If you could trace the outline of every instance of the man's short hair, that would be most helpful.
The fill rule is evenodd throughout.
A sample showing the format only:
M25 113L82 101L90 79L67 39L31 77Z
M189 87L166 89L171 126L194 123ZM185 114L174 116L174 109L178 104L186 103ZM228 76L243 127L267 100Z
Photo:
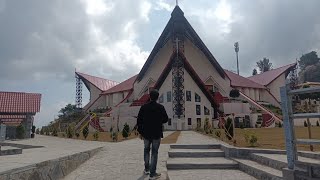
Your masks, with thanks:
M152 101L156 101L158 99L159 95L159 94L158 90L154 89L150 91L150 98Z

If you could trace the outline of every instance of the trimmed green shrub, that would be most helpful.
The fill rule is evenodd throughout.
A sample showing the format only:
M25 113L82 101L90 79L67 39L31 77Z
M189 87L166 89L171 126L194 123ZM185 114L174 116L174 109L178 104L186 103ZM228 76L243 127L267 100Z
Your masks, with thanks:
M308 127L308 125L306 121L304 121L304 127Z
M75 135L78 139L79 138L80 134L77 132L76 131Z
M33 125L32 128L32 133L35 134L36 128L37 127Z
M319 127L320 125L319 126L319 121L317 121L316 126Z
M111 132L111 135L110 135L113 141L113 142L117 142L118 140L118 132Z
M53 136L58 136L58 133L56 128L53 128L52 135Z
M45 135L49 136L50 134L50 130L47 126L47 128L45 128Z
M44 135L44 128L42 127L40 131L40 134L43 135Z
M74 135L74 129L72 125L69 125L66 132L68 138L72 138Z
M130 129L129 125L126 123L125 122L122 132L122 136L126 139L129 137Z
M25 130L24 126L20 124L21 125L17 126L16 131L16 138L21 139L23 139L25 136Z
M228 117L226 122L225 125L225 133L226 137L230 140L232 139L234 135L233 128L233 123L231 118L229 117Z
M216 130L215 132L215 136L219 138L221 137L221 131L220 130Z
M248 131L244 133L244 137L247 144L248 144L252 147L256 146L258 141L258 137L252 132Z
M97 131L95 131L93 135L94 140L96 140L97 141L99 137L99 132Z
M207 134L211 133L210 132L211 127L209 123L209 119L207 118L205 118L204 128L204 132Z
M88 137L89 131L89 126L88 125L84 127L82 131L83 137L86 139Z

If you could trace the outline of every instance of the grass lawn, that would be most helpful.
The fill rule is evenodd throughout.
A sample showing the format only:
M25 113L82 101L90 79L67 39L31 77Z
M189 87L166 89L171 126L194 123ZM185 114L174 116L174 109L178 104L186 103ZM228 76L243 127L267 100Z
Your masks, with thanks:
M161 140L161 144L172 144L176 143L178 138L180 134L180 131L177 131L173 133Z
M240 147L250 147L250 145L245 142L244 134L249 131L254 133L257 136L258 140L257 147L255 148L276 149L285 149L285 144L284 129L282 128L258 128L238 129L238 127L235 131L235 137L237 142L235 146ZM307 127L295 127L295 132L297 140L298 139L308 139L308 132ZM311 127L312 139L320 139L320 127ZM227 139L224 134L224 131L220 130L221 132L221 138L218 138L228 143L233 145L233 142L227 140ZM310 151L310 149L309 145L298 145L298 150L301 150ZM314 145L314 151L320 152L320 145ZM209 135L209 136L217 138L214 134L213 135Z
M111 137L109 136L111 135L110 132L100 132L99 135L98 141L109 142L113 142ZM118 141L116 142L120 142L124 140L127 140L135 138L139 137L137 136L132 132L130 136L126 139L123 137L121 132L119 133L118 134ZM73 138L73 139L77 139L84 140L94 141L93 134L95 133L89 133L88 137L85 139L82 134L81 132L79 137L78 139L75 135ZM59 134L58 132L58 137L59 137L63 138L63 134L61 131Z

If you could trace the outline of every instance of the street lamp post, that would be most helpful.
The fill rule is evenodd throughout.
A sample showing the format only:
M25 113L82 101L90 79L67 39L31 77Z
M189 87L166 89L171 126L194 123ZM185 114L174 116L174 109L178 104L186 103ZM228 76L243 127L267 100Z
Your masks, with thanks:
M239 43L237 42L236 41L234 45L236 54L237 62L237 73L239 76L239 66L238 57L239 47Z

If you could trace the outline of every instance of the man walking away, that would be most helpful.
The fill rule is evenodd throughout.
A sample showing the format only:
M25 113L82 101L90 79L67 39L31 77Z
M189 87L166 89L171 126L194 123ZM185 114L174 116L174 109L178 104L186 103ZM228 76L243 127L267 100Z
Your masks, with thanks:
M150 180L156 179L160 178L161 174L156 173L156 169L158 157L158 150L160 145L161 139L163 136L163 127L162 129L163 124L168 122L168 116L164 107L164 106L156 102L159 96L159 92L156 90L152 90L150 93L150 102L149 102L141 107L137 119L138 131L140 134L140 138L144 140L144 159L145 167L144 174L150 174ZM151 162L149 165L150 155L150 148L152 144L152 149Z

